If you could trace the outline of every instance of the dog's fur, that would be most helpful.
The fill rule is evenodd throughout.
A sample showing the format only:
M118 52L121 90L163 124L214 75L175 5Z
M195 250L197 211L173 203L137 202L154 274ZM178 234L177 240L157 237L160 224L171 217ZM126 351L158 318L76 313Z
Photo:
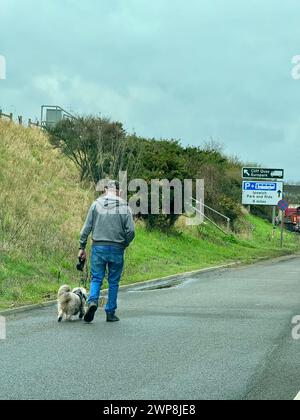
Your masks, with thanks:
M59 288L57 299L58 303L58 322L62 322L63 318L68 321L71 320L72 316L79 314L79 318L82 319L85 314L85 304L87 300L87 291L83 288L78 288L80 287L75 288L71 291L70 287L68 285L64 285ZM76 293L82 294L82 301L80 298Z

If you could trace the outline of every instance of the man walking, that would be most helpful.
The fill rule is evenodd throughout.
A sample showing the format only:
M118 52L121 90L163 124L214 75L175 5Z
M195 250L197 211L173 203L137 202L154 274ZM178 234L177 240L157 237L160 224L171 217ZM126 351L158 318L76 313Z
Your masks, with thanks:
M117 307L117 297L121 278L124 266L124 251L134 239L135 233L133 218L132 213L128 205L120 196L120 187L118 181L108 181L104 195L99 198L92 204L80 236L80 251L79 256L86 259L86 254L85 250L88 238L91 232L93 241L92 247L91 266L91 272L92 276L88 310L84 318L85 322L89 323L93 321L96 310L97 311L101 288L106 271L108 269L108 281L109 285L108 300L105 310L107 317L107 322L115 322L120 320L115 314Z

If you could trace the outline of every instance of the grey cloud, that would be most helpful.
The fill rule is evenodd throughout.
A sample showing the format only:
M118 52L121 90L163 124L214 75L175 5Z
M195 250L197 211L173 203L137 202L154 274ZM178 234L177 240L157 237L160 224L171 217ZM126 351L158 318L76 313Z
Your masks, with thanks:
M40 104L51 102L84 113L101 113L123 121L129 130L135 129L139 134L150 137L181 138L184 144L199 144L212 136L225 144L228 154L239 154L245 161L255 161L272 166L283 166L287 168L289 178L299 179L297 157L300 151L299 102L300 83L291 79L291 57L300 53L300 27L298 23L300 4L298 0L272 0L243 2L235 0L156 0L152 2L144 0L88 0L84 2L73 0L0 0L0 53L7 57L7 80L0 82L0 107L14 107L22 114L38 117Z

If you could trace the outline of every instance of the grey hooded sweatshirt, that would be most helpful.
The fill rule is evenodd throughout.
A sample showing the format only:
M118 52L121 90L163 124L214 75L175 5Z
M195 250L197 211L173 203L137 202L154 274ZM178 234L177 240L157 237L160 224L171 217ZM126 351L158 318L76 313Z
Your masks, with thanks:
M133 218L131 210L125 201L119 197L110 195L98 198L91 206L86 219L85 224L81 232L80 239L80 248L85 249L89 235L92 232L93 245L114 245L126 249L133 240L135 236L135 231Z

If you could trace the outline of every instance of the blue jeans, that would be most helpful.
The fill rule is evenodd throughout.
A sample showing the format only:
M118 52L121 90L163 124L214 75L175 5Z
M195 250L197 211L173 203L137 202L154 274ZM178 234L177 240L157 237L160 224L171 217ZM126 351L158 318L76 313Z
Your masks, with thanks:
M124 251L122 248L115 246L108 246L92 246L91 267L91 275L92 273L90 294L88 303L95 302L98 306L98 301L100 296L100 292L106 272L107 267L108 269L108 282L109 284L108 301L104 311L114 314L117 308L117 298L120 280L121 278L124 266Z

